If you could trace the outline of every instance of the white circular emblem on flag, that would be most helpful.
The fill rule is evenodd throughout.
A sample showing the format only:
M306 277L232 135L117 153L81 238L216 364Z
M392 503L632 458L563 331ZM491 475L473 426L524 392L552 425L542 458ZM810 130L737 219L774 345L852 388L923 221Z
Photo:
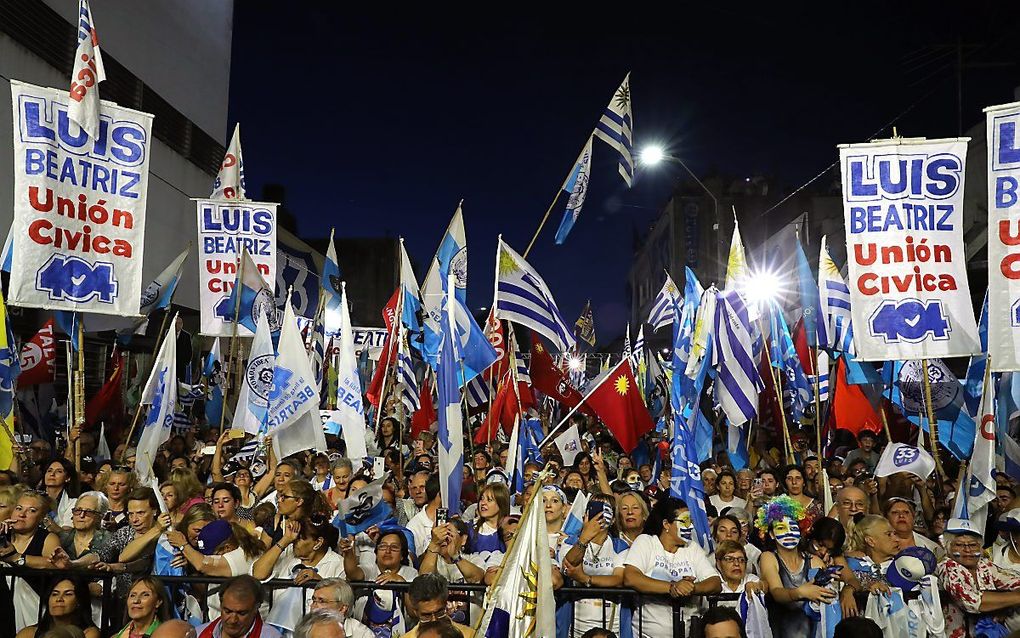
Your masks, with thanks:
M22 370L27 370L39 364L43 358L42 348L36 343L32 342L26 342L23 346L20 355L20 366Z
M893 457L894 466L901 467L911 464L916 461L920 456L920 452L915 448L907 446L903 446L896 450Z
M467 280L467 247L465 246L456 252L450 260L450 272L452 272L455 278L455 283L456 287L462 289L466 288Z
M257 292L252 306L251 317L252 323L257 325L260 314L265 313L271 331L275 331L280 329L280 320L273 297L267 289L263 288Z
M162 287L158 282L154 281L148 284L141 295L140 303L140 307L143 308L155 302L158 297Z
M926 409L922 362L918 360L910 360L903 363L900 373L899 386L904 407L909 412L925 413ZM956 382L943 361L933 359L928 361L928 373L931 390L931 397L934 411L938 411L954 403L962 387L960 383Z
M249 362L246 371L246 381L250 390L256 394L262 401L268 401L269 394L272 386L274 367L274 356L266 353L252 358Z

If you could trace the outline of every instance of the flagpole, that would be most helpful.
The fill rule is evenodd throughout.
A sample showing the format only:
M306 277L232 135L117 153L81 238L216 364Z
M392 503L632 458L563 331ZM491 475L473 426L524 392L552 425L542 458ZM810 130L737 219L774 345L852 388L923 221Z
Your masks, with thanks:
M601 387L602 383L618 369L627 359L623 359L610 370L607 374L603 376L602 381L594 386L567 414L546 436L538 446L539 451L550 440L578 409L591 395Z
M380 389L379 402L376 411L375 425L374 429L377 433L380 426L383 410L385 406L387 380L390 373L390 352L386 352L385 344L381 355L386 359L382 363L383 367L383 373L382 386ZM395 338L399 319L395 314L387 334L387 339L394 355L398 353L392 350L393 346L399 348ZM398 295L398 308L402 308L402 285L400 285ZM344 282L343 287L346 296L346 282Z
M776 396L781 417L781 425L784 437L784 446L786 450L786 456L788 464L794 464L794 459L792 441L789 430L782 393L782 386L779 376L780 376L772 365L771 356L769 356L769 369L770 375L773 381L774 393ZM767 340L764 339L765 331L764 324L759 314L758 321L760 330L763 336L764 347L768 346Z
M813 351L812 368L814 372L814 393L816 433L817 447L816 451L820 459L822 455L821 415L820 382L820 371L818 361L818 350L817 329L815 332L815 345Z
M229 394L232 387L230 381L230 371L234 367L237 354L238 323L241 299L241 292L237 289L232 322L232 332L228 354L229 364L225 366L224 379L224 405L221 415L219 428L221 436L225 426L226 409L229 401ZM237 275L234 288L242 284L244 271L244 256L248 248L244 247L241 254L237 260ZM235 374L235 384L239 377L240 369ZM237 409L235 404L235 413Z
M880 417L882 422L887 439L887 444L891 444L892 442L891 430L888 421L888 417L885 408L885 393L884 380L883 383L883 390L881 396L881 402L879 406ZM890 365L890 373L889 386L890 398L892 391L892 386L894 382L892 365ZM923 443L923 436L922 431L919 431L919 435L922 439L919 443ZM829 387L833 387L833 391L835 391L834 385ZM919 445L918 447L923 447L923 445Z
M78 345L77 364L77 371L75 381L75 424L78 428L79 435L74 442L74 456L75 468L77 472L81 472L81 442L80 435L85 419L84 411L85 403L85 377L83 343L83 322L79 320L76 340Z
M923 383L926 413L929 425L929 440L937 470L940 476L945 477L945 473L941 464L938 450L939 440L937 420L934 413L931 385L928 372L928 358L921 359L923 371Z
M527 247L522 256L522 257L527 258L528 254L535 243L563 191L563 189L559 187L554 198L547 209L540 223Z
M156 363L156 359L165 337L165 332L168 320L170 316L170 309L169 306L164 310L164 315L157 336L156 344L153 353L153 361L147 376L151 376L151 372ZM142 397L139 395L139 401L129 429L127 437L123 439L125 447L120 458L122 464L139 420L143 406Z

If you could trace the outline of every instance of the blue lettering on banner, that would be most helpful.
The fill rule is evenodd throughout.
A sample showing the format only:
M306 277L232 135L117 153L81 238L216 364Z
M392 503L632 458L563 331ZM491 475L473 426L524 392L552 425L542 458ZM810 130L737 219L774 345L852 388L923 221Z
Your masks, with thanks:
M885 300L872 315L868 322L873 336L884 338L886 343L919 342L929 337L935 340L945 340L949 338L951 327L940 300L929 300L925 302L914 299L905 299L901 300Z
M204 254L235 254L240 255L244 248L249 254L255 256L270 256L272 252L272 246L270 240L242 237L218 236L204 236L203 241Z
M893 230L900 231L910 230L915 231L954 231L954 224L949 220L954 212L954 206L946 204L933 204L927 205L902 202L879 205L850 207L850 234L857 234L867 232L885 232Z
M846 170L849 175L849 190L846 194L847 201L871 201L914 199L921 200L950 198L956 193L962 182L962 160L955 155L947 153L928 154L907 154L898 153L887 155L848 156Z
M41 97L22 95L19 102L21 139L25 144L43 145L62 150L73 155L82 156L127 167L142 165L146 159L148 142L145 129L136 123L128 121L115 121L107 115L101 115L98 137L93 141L76 123L72 128L68 115L66 105Z
M1020 299L1013 302L1011 309L1011 327L1020 327Z
M1020 123L1020 114L1011 114L993 118L994 149L992 154L993 160L993 171L1013 167L1020 163L1020 141L1017 137L1017 130Z
M202 232L211 232L231 234L243 234L272 235L274 228L274 215L270 209L236 205L207 205L202 208Z
M109 168L104 163L94 163L82 158L62 157L57 151L34 148L26 148L24 160L24 173L31 176L43 175L49 179L73 186L128 198L140 199L139 185L142 176L137 172L114 168Z
M114 276L114 267L112 263L100 262L93 264L79 257L54 254L37 273L36 289L49 293L50 300L66 300L82 303L95 299L103 303L113 303L118 291L118 284Z

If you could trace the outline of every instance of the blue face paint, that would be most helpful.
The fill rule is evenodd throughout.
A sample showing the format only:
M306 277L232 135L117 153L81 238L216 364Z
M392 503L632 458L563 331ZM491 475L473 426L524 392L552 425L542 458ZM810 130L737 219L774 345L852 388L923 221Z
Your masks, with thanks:
M801 532L799 527L796 522L788 518L786 518L773 524L772 528L772 532L778 545L786 549L794 549L799 545L801 538Z

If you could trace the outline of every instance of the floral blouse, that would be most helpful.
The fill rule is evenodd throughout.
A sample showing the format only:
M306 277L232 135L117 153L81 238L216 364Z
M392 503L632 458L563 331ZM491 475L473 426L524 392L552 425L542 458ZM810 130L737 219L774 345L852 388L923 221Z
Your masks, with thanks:
M989 590L1020 590L1020 573L998 567L989 559L982 557L979 561L975 575L966 567L952 559L948 559L939 564L936 571L940 586L948 595L949 600L944 600L945 624L947 638L962 638L973 635L973 627L978 618L978 613L982 600L982 592Z

